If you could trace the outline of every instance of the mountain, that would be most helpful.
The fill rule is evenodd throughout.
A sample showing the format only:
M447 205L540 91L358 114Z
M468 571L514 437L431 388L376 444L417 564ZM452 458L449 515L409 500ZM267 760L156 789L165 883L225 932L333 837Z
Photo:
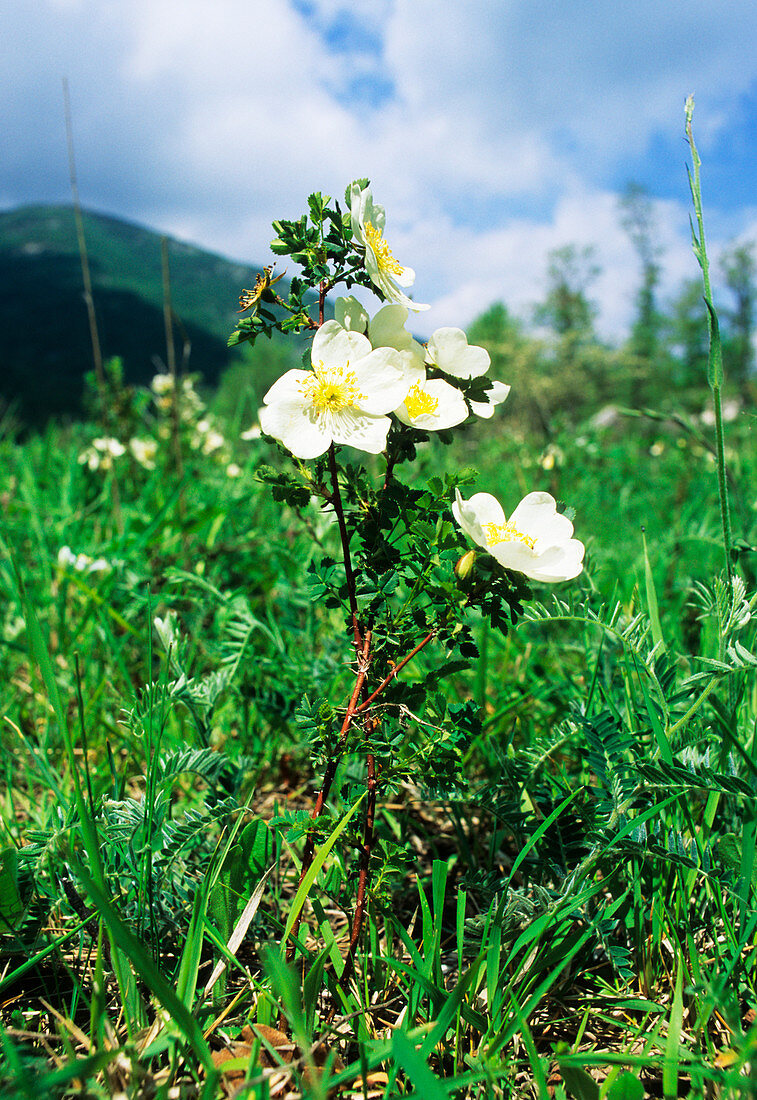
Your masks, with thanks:
M10 402L23 422L40 424L52 415L77 414L81 411L82 379L93 364L73 206L28 206L0 213L0 400L0 406ZM127 382L146 383L164 365L166 359L160 234L144 227L98 213L84 211L83 220L103 357L121 356ZM185 335L191 343L189 370L200 373L212 385L235 356L225 345L235 325L241 288L254 286L256 270L171 238L168 245L172 308L178 321L174 335L177 357L181 356Z

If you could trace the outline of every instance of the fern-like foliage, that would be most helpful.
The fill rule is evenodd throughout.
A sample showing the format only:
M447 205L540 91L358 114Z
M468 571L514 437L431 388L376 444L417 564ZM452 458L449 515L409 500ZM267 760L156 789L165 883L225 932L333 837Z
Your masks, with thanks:
M163 844L161 849L159 864L170 865L181 852L201 840L205 841L214 834L213 825L225 823L229 816L240 809L240 804L234 797L230 796L211 805L207 805L200 809L189 809L180 817L165 823L163 830Z
M694 670L682 678L671 655L665 652L661 644L653 642L650 620L641 612L628 616L621 604L602 605L597 611L575 599L569 602L555 597L550 604L532 603L524 611L524 620L536 623L569 622L593 626L615 639L630 658L635 672L651 686L648 700L667 738L672 740L697 713L718 684L747 670L757 669L757 657L733 636L751 620L751 607L757 597L747 603L743 582L735 577L729 594L721 579L712 590L699 586L696 592L705 612L718 615L723 643L718 658L692 657L687 659Z
M631 733L623 729L620 719L608 710L603 710L597 716L578 715L575 722L585 737L587 747L586 762L598 781L595 809L595 820L603 822L603 828L612 828L627 817L636 798L637 786L635 775L635 763L637 740Z
M157 777L160 784L171 783L181 774L192 773L200 777L212 788L218 784L219 780L231 767L230 763L224 755L211 748L195 748L186 744L184 747L161 756L157 763Z
M239 592L224 598L220 656L222 667L227 673L230 681L236 677L257 634L261 633L271 640L276 641L273 632L254 614L247 598Z

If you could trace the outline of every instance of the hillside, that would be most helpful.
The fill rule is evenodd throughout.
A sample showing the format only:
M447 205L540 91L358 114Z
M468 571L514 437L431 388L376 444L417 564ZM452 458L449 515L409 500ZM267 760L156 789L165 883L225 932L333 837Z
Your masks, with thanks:
M80 409L83 374L92 368L92 355L72 206L30 206L0 213L0 398L12 404L21 420L39 424L52 415L77 413ZM84 222L103 357L121 356L127 381L146 382L165 359L160 235L146 228L104 215L85 211ZM242 287L253 285L256 271L177 240L169 240L172 306L191 343L190 368L214 384L232 359L225 342L235 323L238 297ZM177 353L181 350L182 336L177 332Z

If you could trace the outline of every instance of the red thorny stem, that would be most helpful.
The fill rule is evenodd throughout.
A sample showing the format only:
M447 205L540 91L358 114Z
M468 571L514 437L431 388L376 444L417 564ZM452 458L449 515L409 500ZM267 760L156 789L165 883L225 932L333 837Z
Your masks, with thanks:
M361 850L358 889L349 946L346 955L344 968L338 984L345 990L354 970L355 957L363 926L367 900L367 889L370 876L369 871L374 842L374 831L377 783L375 756L370 752L367 757L367 796L363 842ZM367 716L365 724L368 737L377 724L375 719Z
M362 690L369 665L371 638L371 632L367 630L358 664L356 681L341 728L337 745L327 763L321 787L317 795L311 815L313 821L318 818L328 797L352 722L357 706L357 701ZM312 864L315 848L315 834L312 830L308 835L303 855L301 873L299 883L301 884ZM295 940L301 918L299 914L290 932L291 938L287 946L286 959L290 962L294 956Z
M363 713L375 699L398 674L405 665L436 636L437 630L433 628L398 664L394 665L389 673L379 685L356 709L356 713Z
M328 457L333 490L332 501L337 517L342 547L344 564L355 647L359 653L362 646L361 628L359 623L354 576L352 568L349 544L349 537L346 527L344 512L339 486L334 443L329 446Z
M365 714L372 702L379 696L410 660L434 638L436 631L432 630L401 661L396 664L375 690L358 705L358 697L365 692L365 680L370 662L372 633L366 630L359 656L356 681L342 724L336 746L327 764L310 818L316 820L321 813L329 795L349 732L356 715ZM368 794L357 904L345 970L340 980L345 984L354 965L354 954L361 930L364 917L370 855L372 851L377 781L374 755L369 753L367 763L367 778ZM300 884L311 867L315 849L315 832L309 832L304 851L300 879ZM291 929L291 938L287 947L287 962L294 958L296 935L301 921L299 916ZM366 727L374 731L377 721L366 714Z
M328 289L328 285L326 280L322 280L319 286L319 320L318 324L320 328L324 323L325 313L325 300Z
M363 927L367 901L367 891L370 878L370 864L375 839L374 826L378 780L374 754L369 752L367 756L367 771L366 775L367 797L364 826L363 842L361 850L358 889L351 933L343 971L338 983L345 990L354 971L355 958ZM368 740L379 723L370 713L368 708L400 671L436 634L436 630L432 630L424 638L402 661L395 665L381 683L355 710L355 714L365 713L365 731Z

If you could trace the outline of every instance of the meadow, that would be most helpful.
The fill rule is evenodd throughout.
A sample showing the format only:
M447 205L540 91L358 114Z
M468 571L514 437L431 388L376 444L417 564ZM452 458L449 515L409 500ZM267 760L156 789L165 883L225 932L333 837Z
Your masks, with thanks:
M395 488L382 456L341 450L339 473L325 490L326 458L297 462L248 419L270 380L203 394L190 377L163 374L150 387L127 387L115 364L93 385L90 420L0 439L0 711L3 715L0 1096L747 1097L757 1093L754 545L757 542L756 455L750 389L742 389L734 419L719 417L723 397L731 396L712 362L677 385L566 331L540 373L502 311L483 316L468 336L487 348L515 393L492 417L445 432L394 436L403 481ZM486 487L510 511L527 491L541 489L569 509L587 558L578 578L547 585L494 568L471 549L452 521L455 488L467 496ZM356 581L344 573L341 513L352 523ZM375 670L356 662L375 631ZM383 482L385 523L366 484ZM331 775L323 805L315 804L324 775ZM642 377L646 402L629 405ZM368 717L353 738L348 718Z

